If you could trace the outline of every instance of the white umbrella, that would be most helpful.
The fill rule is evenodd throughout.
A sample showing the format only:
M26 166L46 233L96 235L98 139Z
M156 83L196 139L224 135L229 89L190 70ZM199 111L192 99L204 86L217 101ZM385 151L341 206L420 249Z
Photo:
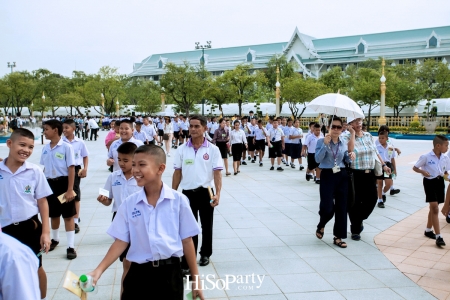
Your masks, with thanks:
M329 93L320 96L311 101L307 106L308 108L313 110L319 113L321 113L343 117L360 118L364 118L364 114L359 105L354 101L348 97L344 95L337 93Z

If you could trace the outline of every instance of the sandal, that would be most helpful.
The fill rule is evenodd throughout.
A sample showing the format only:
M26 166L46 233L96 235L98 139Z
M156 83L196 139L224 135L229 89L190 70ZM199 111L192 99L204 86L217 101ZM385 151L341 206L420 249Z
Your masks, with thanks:
M334 237L333 239L333 243L339 247L342 248L347 248L347 245L344 241L343 242L341 238ZM339 242L336 241L340 240L339 241Z
M318 239L322 239L324 235L324 231L321 231L318 227L316 231L316 236ZM324 229L323 227L322 229Z

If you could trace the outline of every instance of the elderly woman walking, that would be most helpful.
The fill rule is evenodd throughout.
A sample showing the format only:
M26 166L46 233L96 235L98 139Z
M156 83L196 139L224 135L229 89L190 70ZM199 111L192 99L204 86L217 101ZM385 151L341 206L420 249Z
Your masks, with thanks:
M364 228L363 223L371 214L377 202L377 193L375 171L374 173L376 156L381 163L383 171L390 175L391 170L386 165L378 153L372 137L370 133L362 131L362 121L359 117L358 119L348 118L349 129L349 133L343 136L349 143L349 152L354 152L355 158L351 166L354 174L355 200L354 205L350 208L348 213L351 225L351 238L357 241L361 239L360 235Z
M335 116L331 118L326 136L318 140L315 151L315 159L319 164L319 168L323 171L321 172L320 193L320 220L317 226L316 235L319 239L323 238L325 225L335 216L333 232L334 236L333 243L339 247L346 248L347 246L343 239L347 238L347 205L348 183L348 177L344 162L350 163L350 157L354 158L354 153L348 154L348 143L344 138L340 137L342 130L342 120Z

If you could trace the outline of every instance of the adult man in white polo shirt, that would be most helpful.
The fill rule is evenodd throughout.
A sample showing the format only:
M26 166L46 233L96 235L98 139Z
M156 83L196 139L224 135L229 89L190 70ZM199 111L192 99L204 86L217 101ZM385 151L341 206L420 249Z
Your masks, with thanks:
M192 211L196 219L200 215L202 230L202 244L200 252L200 266L205 266L209 264L209 258L212 254L213 220L214 207L220 204L219 203L222 181L221 172L223 168L223 163L219 149L205 138L204 134L207 129L207 119L202 116L194 115L190 117L189 131L191 138L188 142L180 146L174 159L174 166L175 170L173 175L172 188L177 190L180 185L183 193L189 198ZM208 186L213 187L213 182L215 189L215 196L211 198L208 192ZM188 273L186 261L183 258L182 267L184 275ZM198 235L193 238L195 248L197 254L198 239Z

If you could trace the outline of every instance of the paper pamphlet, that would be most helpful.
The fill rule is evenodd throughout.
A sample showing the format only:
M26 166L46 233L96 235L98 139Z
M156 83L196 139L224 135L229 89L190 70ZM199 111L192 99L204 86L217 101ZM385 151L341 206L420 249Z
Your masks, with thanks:
M66 275L64 280L63 287L77 296L81 298L82 294L82 291L79 285L79 277L72 272L71 271L67 271Z
M109 191L105 189L101 188L99 188L99 194L108 198L109 198Z
M64 192L63 194L62 194L56 198L58 198L58 199L61 203L65 203L66 201L65 196L64 198L65 194ZM77 195L74 191L74 195L77 196Z

